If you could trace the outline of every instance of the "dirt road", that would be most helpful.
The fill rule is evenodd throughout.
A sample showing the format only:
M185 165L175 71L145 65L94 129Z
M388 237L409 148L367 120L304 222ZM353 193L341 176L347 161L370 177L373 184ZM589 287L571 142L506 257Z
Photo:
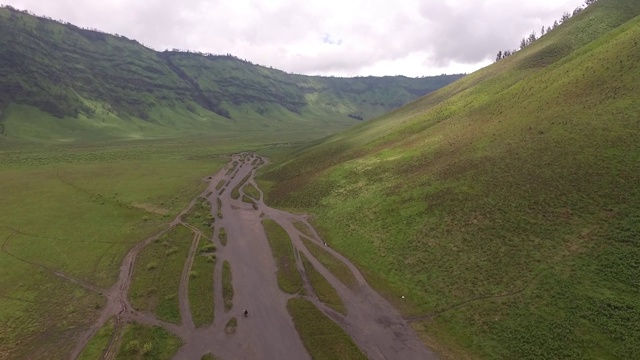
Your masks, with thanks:
M209 352L223 359L310 359L287 311L286 305L291 296L280 291L277 284L276 267L261 221L267 217L276 221L287 231L297 252L303 253L336 290L347 308L347 315L338 314L321 303L307 284L305 297L343 328L370 359L436 359L433 355L415 335L408 324L393 307L370 287L355 266L333 249L326 247L329 252L347 266L357 281L357 286L347 287L320 263L306 248L294 223L301 222L307 225L312 233L311 240L323 245L325 244L308 222L305 216L291 214L265 206L261 195L252 203L242 202L243 189L239 187L240 199L232 199L233 189L246 178L246 183L258 188L253 178L258 167L266 163L266 159L260 158L254 154L245 153L233 155L227 167L208 179L209 186L200 196L207 196L212 205L212 214L217 215L218 198L222 203L222 218L216 219L213 239L208 239L196 228L182 221L182 215L188 212L195 203L196 199L161 232L144 240L129 251L122 264L119 279L113 287L104 293L108 301L98 320L78 341L70 359L76 359L93 336L111 318L115 319L116 330L102 358L115 358L124 326L128 322L160 326L184 340L174 359L199 359ZM183 224L193 231L194 236L190 251L184 267L178 292L181 318L181 326L159 321L153 314L134 311L127 298L137 255L151 242L178 224ZM213 241L217 248L217 261L213 277L215 316L213 324L199 328L194 327L189 307L188 290L189 273L198 244L203 241ZM234 295L232 309L225 313L222 291L222 263L228 260L232 270ZM225 333L225 325L234 317L238 320L234 335ZM224 247L218 237L221 226L226 230L228 242ZM225 186L219 190L214 187L223 179ZM249 317L243 317L242 310L249 309Z

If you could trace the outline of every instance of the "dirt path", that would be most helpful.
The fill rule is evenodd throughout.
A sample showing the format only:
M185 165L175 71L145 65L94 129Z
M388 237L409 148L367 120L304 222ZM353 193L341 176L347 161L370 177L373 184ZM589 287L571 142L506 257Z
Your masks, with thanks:
M195 203L197 198L162 231L144 240L129 251L122 264L118 281L104 294L109 301L95 324L79 339L70 359L76 359L92 337L109 319L114 318L116 330L104 354L105 359L115 358L124 326L129 321L162 327L184 340L174 359L198 359L210 352L224 360L237 359L310 359L287 311L286 305L291 296L280 291L277 284L276 267L261 221L265 218L273 219L287 231L297 252L303 253L336 290L347 308L347 316L339 314L319 302L306 280L307 298L345 330L370 359L436 359L415 335L408 324L392 306L369 286L362 275L352 263L331 248L326 248L330 253L345 264L353 274L358 284L353 290L345 286L308 251L300 239L302 235L294 226L295 222L304 222L313 232L312 240L321 245L325 244L303 216L291 214L265 206L261 192L254 180L256 164L265 164L267 160L248 153L233 155L228 166L209 178L209 184L201 196L207 196L212 205L212 214L217 215L217 201L221 200L223 218L216 218L213 242L217 248L217 259L213 279L215 317L213 324L200 328L194 326L189 306L188 293L189 275L199 241L210 241L196 228L181 221L182 217ZM127 298L137 255L150 243L178 224L185 224L194 234L189 255L183 267L178 297L182 321L180 325L169 324L158 320L154 315L133 310ZM224 311L222 291L222 264L226 260L232 268L233 308L228 312ZM232 190L250 173L246 184L252 184L260 193L255 205L240 201L244 192L240 189L240 199L232 199ZM225 325L233 318L238 319L235 334L225 334ZM218 236L220 227L226 228L228 242L227 246L221 246ZM214 187L223 179L227 182L219 191ZM246 307L251 315L246 318L241 314ZM229 172L234 162L239 164Z

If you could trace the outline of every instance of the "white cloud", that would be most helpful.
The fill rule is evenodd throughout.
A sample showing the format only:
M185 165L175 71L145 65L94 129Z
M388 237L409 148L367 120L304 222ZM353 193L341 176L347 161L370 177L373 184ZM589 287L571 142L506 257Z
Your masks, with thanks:
M470 72L489 63L498 51L516 47L521 37L535 28L537 32L542 25L550 25L566 11L570 11L584 0L543 0L535 2L514 2L510 0L407 0L399 2L380 0L269 0L139 0L135 1L115 0L3 0L9 5L83 26L128 36L159 50L175 48L215 53L230 53L253 62L297 73L346 76L361 75L398 75L418 76L445 73Z

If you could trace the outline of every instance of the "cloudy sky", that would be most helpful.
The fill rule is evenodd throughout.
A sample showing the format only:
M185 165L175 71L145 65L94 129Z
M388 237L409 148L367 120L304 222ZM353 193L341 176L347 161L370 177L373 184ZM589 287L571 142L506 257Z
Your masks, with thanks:
M369 75L396 75L419 76L471 72L490 63L498 50L517 47L521 38L535 29L538 33L543 25L550 25L566 11L570 11L582 4L584 0L549 0L527 1L498 0L261 0L0 0L1 3L82 26L127 36L158 50L177 48L220 54L229 53L256 63L296 73L344 76Z

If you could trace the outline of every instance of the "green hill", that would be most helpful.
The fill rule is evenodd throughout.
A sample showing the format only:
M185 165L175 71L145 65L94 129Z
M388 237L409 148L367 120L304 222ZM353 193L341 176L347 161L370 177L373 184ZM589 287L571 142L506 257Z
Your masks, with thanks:
M445 358L538 359L640 359L640 121L640 2L633 0L600 0L529 46L515 54L389 114L317 143L262 175L263 181L274 183L268 199L272 204L311 212L330 243L359 265L372 283L381 290L404 312L427 342Z
M134 138L199 133L203 131L232 132L251 130L278 131L289 128L321 130L327 134L384 113L448 84L462 76L456 75L414 79L403 77L330 78L295 75L253 64L234 57L178 52L155 52L128 38L79 28L71 24L64 24L7 7L0 9L0 134L10 138L62 140L86 140L116 138Z

